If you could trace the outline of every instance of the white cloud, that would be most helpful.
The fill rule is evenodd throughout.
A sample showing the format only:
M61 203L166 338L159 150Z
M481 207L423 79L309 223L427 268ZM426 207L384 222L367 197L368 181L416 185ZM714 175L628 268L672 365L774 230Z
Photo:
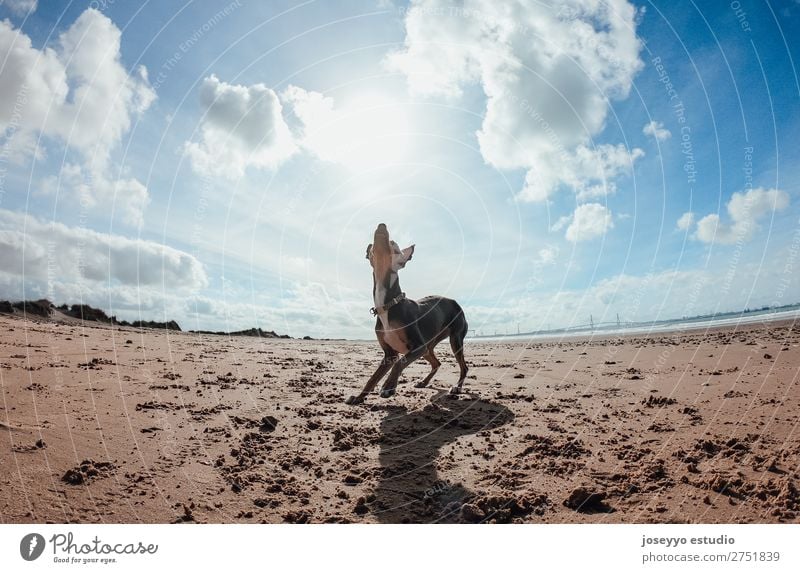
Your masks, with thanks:
M156 97L148 81L146 68L140 66L130 74L121 63L120 46L121 32L112 21L95 9L87 9L58 39L54 47L34 48L29 37L6 21L0 21L0 109L0 130L6 133L1 137L16 153L12 159L19 161L28 156L43 153L36 145L36 137L40 133L78 152L83 163L82 172L91 174L91 183L87 184L86 191L95 203L107 206L112 198L123 211L131 211L128 222L141 222L141 212L146 204L146 188L135 179L116 181L110 166L110 155L130 128L134 117L144 112Z
M96 159L106 159L110 147L117 143L130 128L132 116L146 110L155 99L155 93L149 85L146 68L140 66L131 74L122 66L120 50L121 32L111 20L96 10L88 9L59 38L59 58L63 64L70 90L67 98L54 120L53 127L69 144L82 150Z
M291 156L298 149L282 113L282 106L277 94L270 88L262 84L247 86L225 83L213 75L204 79L200 89L200 99L204 114L201 121L199 142L187 142L184 147L193 167L197 172L209 175L220 175L232 178L241 177L248 167L274 168Z
M568 168L563 171L562 182L572 187L579 200L583 200L605 197L616 193L616 185L614 179L632 172L633 163L645 154L641 149L636 148L629 152L623 144L615 145L602 144L592 149L580 145L576 150Z
M91 288L101 285L185 292L201 289L207 287L208 279L201 263L190 254L158 243L97 232L83 228L69 227L59 223L42 221L27 215L0 209L0 269L6 274L21 277L27 284L55 282L77 284Z
M650 136L654 137L658 141L663 141L671 137L671 133L668 129L664 128L664 123L653 120L646 124L643 129L643 133Z
M569 241L575 243L589 240L603 235L614 226L611 211L606 207L598 203L587 203L578 206L573 214L571 221L566 231L565 236Z
M295 132L295 138L306 148L325 160L334 160L337 155L340 139L331 133L331 128L337 121L337 114L334 110L334 100L318 92L310 91L291 85L281 95L287 114L297 120L292 122Z
M113 179L111 175L94 164L87 166L74 163L64 163L58 176L50 176L43 179L36 193L44 195L68 194L83 206L91 209L96 208L113 209L119 213L124 222L137 227L143 223L143 213L150 200L147 189L138 179L121 177Z
M695 221L695 214L692 212L686 212L678 219L677 224L677 228L684 231L689 230L693 225Z
M559 251L558 247L552 245L548 245L538 250L538 256L537 263L543 265L550 265L554 263Z
M5 0L0 3L7 8L13 13L18 16L23 16L33 12L37 9L38 4L38 0Z
M636 36L637 9L625 0L606 2L571 0L549 6L533 0L520 0L509 4L487 0L467 0L457 7L447 0L416 0L407 11L405 49L388 56L387 65L406 74L411 93L457 99L466 85L479 84L487 97L485 119L477 134L483 159L495 167L506 169L527 169L526 182L519 198L530 201L545 200L562 184L571 185L583 198L594 197L613 191L608 180L629 171L629 166L642 152L635 149L625 161L627 169L618 169L620 147L590 152L589 142L604 129L609 98L627 98L634 76L643 65L639 57L641 45Z
M630 175L635 161L644 156L643 150L636 148L629 150L623 145L602 144L592 148L581 144L568 152L564 150L560 153L542 152L527 171L523 188L517 197L522 200L534 202L547 200L561 185L569 188L575 193L579 201L606 197L616 193L617 187L615 180L624 175Z
M359 171L394 165L402 162L409 147L410 122L401 103L377 94L365 94L351 101L343 108L336 108L333 98L290 84L280 95L262 84L248 86L227 84L212 75L204 80L200 93L205 115L201 121L200 142L187 142L184 147L195 171L209 175L219 175L231 178L241 177L248 167L275 169L301 149L321 159Z
M550 231L555 232L562 230L564 228L572 221L573 217L570 215L560 217L550 228Z
M790 201L789 196L784 190L756 188L743 193L739 192L734 193L727 205L727 209L731 222L727 223L722 222L718 214L709 214L698 221L694 237L702 242L709 243L731 244L750 240L759 227L758 223L760 219L774 211L782 210L788 207Z

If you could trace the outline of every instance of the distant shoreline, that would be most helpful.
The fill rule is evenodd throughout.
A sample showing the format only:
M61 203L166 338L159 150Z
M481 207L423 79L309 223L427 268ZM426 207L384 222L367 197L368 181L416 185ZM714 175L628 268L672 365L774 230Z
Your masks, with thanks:
M470 335L467 339L484 341L497 340L519 340L587 337L600 338L612 336L623 336L675 332L701 329L790 320L800 320L800 303L767 309L747 310L739 312L722 313L714 315L701 315L683 319L670 319L648 322L630 322L623 326L600 324L592 328L582 325L577 327L526 332L512 334Z

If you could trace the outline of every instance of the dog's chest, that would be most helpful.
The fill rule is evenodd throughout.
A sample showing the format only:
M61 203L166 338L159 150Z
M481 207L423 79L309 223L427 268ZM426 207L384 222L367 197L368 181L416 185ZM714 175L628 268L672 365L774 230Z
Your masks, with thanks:
M403 355L407 354L409 350L407 341L403 327L394 327L389 324L387 313L382 313L379 317L381 320L383 327L383 341L397 352Z

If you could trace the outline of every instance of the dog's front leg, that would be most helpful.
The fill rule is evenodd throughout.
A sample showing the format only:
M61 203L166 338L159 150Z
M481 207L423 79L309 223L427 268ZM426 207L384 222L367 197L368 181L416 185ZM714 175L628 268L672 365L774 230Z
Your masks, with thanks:
M389 398L395 393L400 374L407 366L420 357L427 351L424 345L417 348L411 352L401 357L393 366L389 375L380 392L380 396L384 398Z
M397 354L390 354L386 353L384 356L375 372L370 378L361 392L357 395L348 397L346 400L346 404L352 405L362 403L367 395L372 392L377 384L397 360Z

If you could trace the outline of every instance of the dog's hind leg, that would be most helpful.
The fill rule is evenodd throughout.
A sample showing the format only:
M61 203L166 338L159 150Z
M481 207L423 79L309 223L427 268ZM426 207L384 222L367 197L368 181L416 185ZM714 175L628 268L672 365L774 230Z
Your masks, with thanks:
M458 394L461 392L463 384L468 372L468 368L464 356L464 342L467 332L467 324L465 320L463 323L463 328L460 328L451 334L450 339L451 347L460 368L460 375L457 384L451 388L450 393L453 394Z
M431 370L429 374L420 382L415 385L416 388L423 388L427 386L434 376L438 370L441 364L434 354L433 348L429 346L427 352L423 356L424 359L429 362L431 366Z

